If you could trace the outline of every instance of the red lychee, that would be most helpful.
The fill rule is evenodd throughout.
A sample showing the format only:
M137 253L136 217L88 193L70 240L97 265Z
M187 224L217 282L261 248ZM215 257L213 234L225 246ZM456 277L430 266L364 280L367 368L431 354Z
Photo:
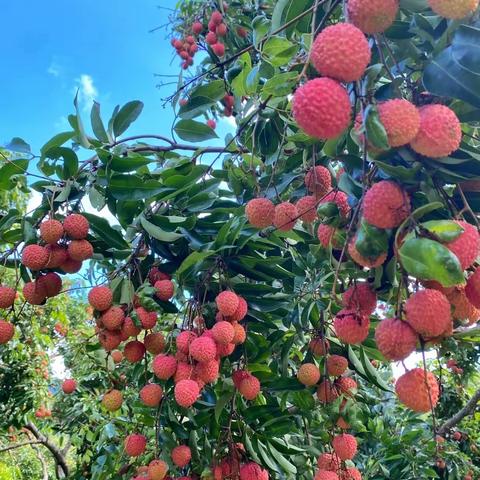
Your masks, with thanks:
M320 204L329 203L335 203L337 207L342 218L346 218L349 213L351 209L348 200L348 196L344 192L337 190L329 192L322 200Z
M356 311L364 315L371 315L375 310L377 303L377 296L376 294L368 283L354 283L349 289L345 291L342 297L342 304L345 309Z
M219 361L215 359L207 362L201 362L196 365L195 372L195 376L203 382L206 383L212 383L216 381L219 375L219 369L220 365Z
M177 350L185 354L189 354L189 348L192 341L196 338L197 338L197 334L194 332L186 330L187 331L183 331L177 336L176 341Z
M106 351L110 351L116 349L120 345L121 341L121 336L120 332L116 331L109 331L105 330L99 334L99 340L101 344Z
M317 207L317 199L313 196L306 196L299 199L295 205L302 221L306 223L311 223L315 221L318 217L316 209Z
M144 345L141 341L134 340L127 343L124 348L124 358L131 363L136 363L142 360L146 350Z
M437 337L451 329L452 319L451 315L450 304L446 296L442 293L436 290L430 289L425 289L417 292L410 297L405 304L406 320L415 331L426 338L432 338Z
M123 401L123 394L119 390L113 389L106 393L105 393L102 400L102 404L105 408L107 410L111 412L115 411L121 408Z
M192 25L192 31L195 35L199 35L203 30L203 25L201 22L197 21L195 21Z
M335 453L329 454L331 453L322 453L317 460L317 465L320 470L337 471L340 467L341 461Z
M24 285L22 292L24 297L26 301L32 305L40 305L45 302L46 297L46 293L45 288L38 284L37 282L33 281L34 282L29 282Z
M158 267L152 267L149 272L148 274L148 278L151 284L154 285L157 281L162 280L169 280L171 279L170 275L166 273L161 271Z
M349 97L345 88L334 80L327 78L317 78L307 82L295 92L293 100L293 115L299 126L310 136L321 139L332 139L337 137L347 129L351 119L351 106Z
M139 434L129 434L125 439L124 444L124 448L125 452L128 456L135 457L139 456L144 453L146 447L147 441L146 436Z
M65 394L71 394L76 390L77 386L77 382L73 379L65 379L62 384L62 389Z
M125 316L123 323L121 327L122 340L126 340L130 337L135 337L140 333L141 329L135 325L132 318L128 316L126 318Z
M147 480L167 480L166 475L168 471L168 465L162 460L153 460L149 463L148 470Z
M348 361L345 357L338 355L332 355L327 358L327 371L328 375L333 376L339 376L343 374L347 370L348 366Z
M64 229L62 224L59 220L50 219L42 222L39 227L40 233L41 238L48 244L56 244L62 237L64 233Z
M166 344L164 336L161 332L155 332L149 334L145 336L144 340L144 344L147 351L152 354L158 354L162 352L165 348L165 344Z
M237 309L236 309L234 314L228 317L228 321L233 322L238 322L244 319L248 312L248 305L245 299L237 294L239 302Z
M174 285L171 280L165 279L167 280L160 280L156 282L154 286L156 290L156 297L163 301L168 301L173 297L174 293Z
M356 312L352 310L348 310L344 309L339 312L335 318L334 323L334 329L339 339L345 343L350 344L360 344L368 337L370 322L368 316Z
M11 323L4 320L0 320L0 344L5 344L13 338L15 331L14 325Z
M394 21L399 9L399 4L398 0L348 0L348 16L350 21L364 33L369 34L381 33L390 27Z
M412 410L418 412L429 412L432 406L434 409L439 399L439 387L435 376L430 372L426 372L421 368L416 368L404 374L396 381L395 389L399 399L402 403Z
M152 363L152 368L155 374L159 379L166 380L174 375L177 367L177 361L174 357L167 355L157 355L154 359Z
M323 403L330 403L337 399L339 395L338 391L328 379L324 379L320 384L317 389L316 394L319 401Z
M446 244L446 247L457 256L461 265L462 269L466 269L473 265L480 253L480 236L476 227L464 221L455 221L464 231L454 240Z
M341 472L340 473L340 480L362 480L362 476L360 472L357 468L353 467L350 467L345 470Z
M45 248L48 254L48 260L44 268L58 268L64 263L68 260L67 248L64 246L56 244L57 245L47 245Z
M299 214L296 206L289 202L282 202L275 207L274 226L282 231L288 231L294 228L298 218L299 218Z
M355 455L357 451L357 442L354 436L346 433L344 433L334 437L332 444L334 450L338 457L342 460L351 460Z
M269 476L268 472L259 465L253 462L249 462L240 468L240 480L268 480Z
M335 236L337 232L337 229L329 225L324 224L320 224L317 231L317 237L323 247L327 248L331 245L333 249L338 249L340 246L336 240Z
M22 256L21 261L24 266L34 271L43 269L46 265L48 261L49 257L48 252L45 247L39 245L33 244L25 246L22 252Z
M157 384L149 383L142 388L139 393L141 401L147 406L152 407L156 407L159 405L163 395L163 390L161 386Z
M217 36L223 37L226 36L226 35L228 31L227 25L223 23L222 23L216 27L216 32Z
M211 46L211 47L214 53L219 57L223 57L225 54L225 45L221 43L216 43Z
M260 381L254 376L250 374L244 378L239 384L238 389L240 393L245 399L249 400L253 400L257 397L260 392L260 386L261 388Z
M234 292L230 291L224 291L219 293L215 299L217 307L220 313L221 313L225 316L229 316L234 315L239 305L239 298Z
M316 337L311 340L309 344L309 350L316 356L324 356L329 351L330 345L328 340L324 338L320 337Z
M0 308L7 308L11 307L14 303L16 296L16 292L13 288L6 286L1 285L0 288Z
M411 210L409 196L399 185L391 181L381 181L373 185L366 193L363 202L363 216L368 223L378 228L387 229L398 227L408 216Z
M255 198L248 202L245 208L245 213L248 220L251 225L257 228L265 228L273 225L273 221L275 212L275 207L269 199L265 198Z
M221 12L219 11L213 11L211 15L210 20L213 24L217 26L220 25L223 21L223 16Z
M204 336L195 339L190 343L189 353L191 357L200 362L207 362L212 360L216 357L217 353L217 347L213 339L203 335Z
M315 475L314 480L339 480L338 476L335 472L331 471L322 470L318 470Z
M451 108L437 104L423 106L420 110L420 116L421 122L419 131L417 135L410 145L418 153L427 157L436 158L446 157L455 151L460 147L462 136L461 126L458 118Z
M420 128L420 113L416 106L404 99L394 99L378 104L378 111L380 120L386 131L390 147L399 147L407 144L414 140L418 133Z
M174 382L177 383L182 380L188 379L192 379L194 370L194 366L190 364L183 361L179 361L177 365L176 371L174 377Z
M305 184L309 192L312 192L316 198L322 198L330 191L332 187L332 183L331 174L328 168L319 165L314 167L307 171L305 175Z
M114 363L116 364L120 363L123 359L123 354L121 351L117 350L111 352L111 356Z
M480 308L480 268L477 268L474 272L468 279L467 284L465 288L465 292L469 301L477 308Z
M112 306L102 314L100 318L102 323L106 329L111 330L115 330L122 326L125 316L123 311L120 307Z
M177 403L181 406L187 408L191 406L195 403L197 399L200 394L200 389L196 381L187 379L186 380L182 380L176 383L174 390L174 396Z
M59 266L61 270L65 273L76 273L81 270L82 266L82 261L75 260L67 255L66 253L66 257L65 259Z
M353 396L354 392L354 391L358 389L358 386L356 382L353 378L343 376L345 377L341 377L336 380L336 384L338 388L341 393L347 396Z
M480 319L480 309L476 308L469 300L465 292L464 288L459 287L452 290L447 296L453 308L452 315L454 319L463 322L467 321L468 325L472 325ZM447 335L451 335L451 328L445 332ZM451 323L449 327L452 327Z
M67 236L74 240L81 240L86 238L88 234L89 228L89 223L87 219L83 215L79 214L70 214L65 218L63 223L63 227Z
M311 363L304 363L299 369L297 375L299 382L306 386L311 386L317 384L320 379L320 372L318 368L315 364Z
M311 49L311 59L314 66L323 76L328 77L344 82L351 82L359 80L363 75L371 59L371 52L369 44L363 32L353 25L348 23L338 23L324 29L316 38Z
M212 46L216 44L218 40L218 39L215 33L214 32L210 32L206 35L205 39L206 43Z
M234 331L234 336L231 342L235 345L243 344L245 342L246 338L246 332L244 327L238 323L234 323L233 325Z
M217 323L213 326L211 330L213 338L216 343L224 345L228 344L232 342L235 334L234 328L230 322L222 321Z
M185 467L189 463L191 459L191 451L189 447L185 445L181 445L174 448L171 453L172 462L177 466L181 468Z
M57 295L61 292L62 286L62 279L57 273L53 272L48 272L48 273L37 278L36 282L39 289L46 293L46 297L53 297Z
M479 0L428 0L428 3L431 9L436 13L448 19L454 19L458 20L462 19L471 14L477 9L479 4Z
M393 361L400 361L406 359L411 353L415 351L418 340L417 334L408 323L396 318L390 318L380 322L375 331L375 338L377 347L386 359Z
M154 328L157 322L158 318L156 312L152 311L148 311L143 307L136 307L135 311L140 322L143 328L147 330Z
M95 286L89 291L88 296L88 301L92 307L99 311L104 311L111 307L113 299L113 294L110 288L105 286Z

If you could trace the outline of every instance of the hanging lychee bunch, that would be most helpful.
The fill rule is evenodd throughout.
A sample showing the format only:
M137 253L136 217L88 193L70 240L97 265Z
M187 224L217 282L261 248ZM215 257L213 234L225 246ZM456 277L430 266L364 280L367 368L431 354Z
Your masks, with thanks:
M226 36L228 32L228 28L224 21L224 17L220 11L213 11L211 15L210 19L208 23L208 28L209 32L206 34L205 39L206 43L210 46L212 50L217 57L223 57L225 54L225 44L221 42L221 39Z
M181 65L183 69L186 69L194 63L194 57L198 50L198 44L196 39L194 35L189 34L182 39L172 39L171 44L175 49L178 56L183 60ZM192 29L193 33L194 31L193 25Z

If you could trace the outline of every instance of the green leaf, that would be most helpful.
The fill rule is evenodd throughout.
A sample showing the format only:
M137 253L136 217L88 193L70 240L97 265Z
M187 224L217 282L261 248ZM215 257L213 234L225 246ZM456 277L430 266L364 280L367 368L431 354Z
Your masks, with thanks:
M180 275L195 265L201 264L201 262L210 256L214 255L216 252L208 250L201 252L193 252L187 257L183 261L179 267L176 271L177 275Z
M28 166L29 162L27 159L21 159L17 160L10 160L6 163L0 168L0 190L11 190L14 186L10 180L12 176L22 174L20 175L24 175Z
M129 279L125 278L124 278L121 285L120 303L129 305L132 304L135 292L135 289L133 284Z
M299 47L284 37L278 36L271 36L265 43L262 50L262 53L269 63L277 67L283 66L289 63L297 52Z
M142 226L148 234L157 239L164 242L173 242L184 236L174 232L168 232L148 221L145 217L141 217L141 224Z
M175 131L181 139L188 141L195 142L201 142L210 139L218 137L214 130L206 124L202 123L189 119L188 119L178 121L174 128Z
M435 241L424 238L414 238L406 241L399 250L400 260L406 271L412 276L421 280L436 280L445 287L450 287L464 283L463 271L460 265L458 258L443 245Z
M218 424L219 422L220 417L223 412L225 407L233 397L234 393L235 392L229 392L225 393L217 400L214 411L215 419Z
M86 134L80 114L80 111L78 105L78 96L79 92L77 90L74 100L74 105L76 112L75 116L71 115L69 118L70 122L76 133L78 137L78 141L82 147L86 148L90 148L91 145Z
M278 0L273 11L272 16L270 30L270 32L273 32L279 28L282 24L282 20L285 8L288 4L289 4L290 0Z
M64 143L71 139L75 136L75 132L73 131L69 131L67 132L63 132L58 134L53 137L41 147L41 154L44 155L49 150L54 147L62 146Z
M10 151L14 152L23 153L31 153L31 149L29 144L22 139L18 137L14 137L9 143L5 145L5 148Z
M53 147L46 151L44 154L45 157L53 160L63 159L63 164L62 179L66 180L73 176L77 174L78 170L78 158L73 150L65 147Z
M386 252L388 249L388 234L386 230L380 229L369 224L363 219L357 234L357 238L355 246L361 255L368 258L375 258Z
M459 237L463 233L464 229L457 223L453 221L445 220L433 220L421 224L421 227L427 230L436 236L439 241L444 242L449 242L453 241Z
M262 89L262 96L263 98L267 97L271 95L275 97L281 97L287 95L291 93L297 81L298 76L297 72L292 71L278 74L273 77L266 82Z
M209 99L213 103L220 100L224 97L225 93L225 82L222 80L215 80L205 84L201 85L193 89L189 94L189 99L193 99L197 97L205 98Z
M232 90L236 96L243 96L248 94L247 82L247 78L252 68L250 55L247 51L246 53L242 54L238 61L241 70L231 82Z
M179 117L183 119L192 119L198 116L207 112L207 110L216 102L206 97L197 96L193 98L189 98L187 103L180 108L179 113Z
M90 114L92 128L93 132L98 140L102 142L106 143L110 141L107 133L102 121L100 113L100 104L94 100L91 112L91 116Z
M128 243L124 239L120 232L112 228L107 220L96 215L85 213L81 213L86 217L90 224L91 229L97 237L105 241L106 244L111 247L119 250L128 249L130 248Z
M388 140L387 134L385 128L381 122L379 116L378 111L375 106L369 105L365 112L365 119L366 117L365 125L366 135L368 142L378 149L384 150L388 150L390 147Z
M138 117L141 113L144 105L141 101L132 101L125 104L118 112L115 117L113 121L113 132L116 138L117 137L126 131L129 127Z
M111 177L109 185L109 189L114 198L121 200L136 200L149 198L161 192L164 188L161 183L156 180L151 179L147 180L137 175L128 175L116 174Z

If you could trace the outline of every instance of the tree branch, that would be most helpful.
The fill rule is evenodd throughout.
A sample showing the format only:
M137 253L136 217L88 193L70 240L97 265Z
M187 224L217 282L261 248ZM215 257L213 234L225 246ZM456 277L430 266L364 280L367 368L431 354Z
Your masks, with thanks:
M19 448L29 445L39 444L43 443L39 440L29 440L27 441L21 442L14 444L7 445L6 447L1 447L0 449L0 453Z
M443 434L450 430L462 421L466 417L474 412L478 403L480 402L480 388L472 397L463 408L452 417L444 423L441 426L438 431L438 434L442 435Z

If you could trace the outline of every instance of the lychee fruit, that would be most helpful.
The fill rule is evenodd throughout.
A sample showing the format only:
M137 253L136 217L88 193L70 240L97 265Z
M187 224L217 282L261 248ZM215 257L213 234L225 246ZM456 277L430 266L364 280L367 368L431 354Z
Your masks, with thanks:
M399 185L391 181L381 181L373 185L366 193L363 202L363 215L365 220L370 224L378 228L387 229L398 227L408 216L411 210L409 196Z
M344 309L339 312L335 318L334 323L334 329L338 338L345 343L350 344L360 344L368 337L370 322L368 316L356 312L352 310L348 310Z
M174 448L171 453L171 457L174 464L180 468L185 467L191 460L191 451L189 447L185 445L181 445Z
M320 243L324 248L328 248L331 245L333 249L337 249L341 248L335 237L337 232L337 229L329 225L324 224L320 224L317 231L317 237Z
M57 273L53 272L48 272L48 273L37 278L36 282L38 287L41 291L45 292L46 297L53 297L57 295L61 292L62 286L62 279Z
M111 412L115 411L121 408L123 401L123 394L119 390L113 389L103 395L102 404L105 409Z
M50 219L42 222L39 227L40 233L41 238L48 244L56 244L62 237L64 233L64 229L62 224L59 220Z
M354 310L364 315L371 315L375 310L377 303L377 296L376 294L368 283L358 283L360 282L354 284L344 292L342 299L342 304L345 309L350 310Z
M11 323L4 320L0 320L0 344L5 344L13 338L15 331L14 325Z
M106 329L111 330L115 330L119 328L122 324L124 320L125 316L124 312L121 308L116 306L112 306L102 314L100 318L102 323Z
M63 226L64 230L68 237L74 240L81 240L86 238L88 234L89 228L89 223L87 219L83 215L79 214L70 214L64 219Z
M156 290L156 296L162 301L168 301L173 297L174 293L174 283L170 280L167 279L163 280L156 281L154 286Z
M190 364L183 361L179 361L177 365L176 371L174 377L174 382L177 383L182 380L188 379L192 379L194 370L194 366Z
M16 292L13 288L6 286L1 285L3 286L0 286L0 308L7 308L11 307L14 303L16 296Z
M341 393L347 396L353 396L354 393L358 388L357 382L352 378L343 376L345 377L341 377L336 380L336 384L338 388Z
M313 223L318 217L316 209L317 209L317 199L313 196L306 196L299 199L295 205L301 220L306 223Z
M83 240L72 240L69 244L67 250L69 257L74 260L79 261L83 261L92 258L94 252L92 244L87 240L81 239Z
M328 375L337 377L343 374L347 370L348 366L348 361L345 357L338 355L332 355L327 358L327 371Z
M216 44L218 40L218 39L215 33L214 32L210 32L206 35L205 39L206 43L212 46Z
M82 267L82 261L75 260L68 256L67 252L66 257L64 261L59 265L60 269L65 273L72 273L70 274L76 273L80 271Z
M350 467L345 470L341 472L340 473L340 480L362 480L362 476L360 472L357 468L353 467Z
M223 16L221 12L219 11L213 11L211 15L210 20L213 24L217 26L220 25L223 21Z
M369 34L381 33L387 29L393 24L399 9L399 4L398 0L349 0L347 5L348 9L348 16L350 21L364 33Z
M219 361L215 359L207 362L200 362L196 365L195 372L195 376L203 382L206 383L212 383L216 381L219 375L219 369L220 365Z
M158 318L157 313L153 311L148 311L142 307L136 307L135 311L140 322L143 328L147 330L154 328L157 322Z
M426 372L421 368L416 368L404 374L396 381L395 389L400 401L409 408L414 411L424 413L430 411L432 407L435 408L439 398L439 388L438 383L434 375L430 372Z
M190 343L189 353L191 357L200 362L207 362L212 360L216 357L217 353L217 347L213 339L203 335L203 336L195 339Z
M243 465L240 469L240 480L268 480L269 476L268 472L255 462L250 462Z
M196 338L197 338L197 334L194 332L186 330L187 331L182 331L176 338L176 342L177 350L185 354L189 354L189 348L192 341Z
M265 198L255 198L248 202L245 208L245 213L248 220L251 225L257 228L265 228L273 225L273 223L275 212L275 207L269 199Z
M454 319L463 322L467 321L468 325L472 325L480 319L480 309L476 308L469 300L465 292L465 288L454 288L452 292L448 293L447 297L453 308L452 315ZM446 331L447 335L452 334L451 329Z
M224 345L231 343L233 340L235 333L234 327L230 322L222 321L217 323L213 326L211 330L213 338L216 343Z
M139 434L129 434L125 439L124 444L124 448L125 452L128 456L135 457L139 456L144 453L146 447L147 441L146 436Z
M471 14L477 9L479 4L479 0L427 0L430 7L435 13L448 19L455 19L457 20L462 19Z
M319 337L315 337L310 341L309 346L309 350L316 356L324 356L329 351L330 345L329 341L325 338Z
M195 403L197 399L200 394L200 389L196 381L188 379L182 380L176 383L174 390L174 396L177 403L181 406L187 408L191 406Z
M146 351L144 344L141 341L134 340L127 343L124 348L124 358L131 363L136 363L140 361L143 357Z
M244 319L248 312L248 305L245 299L239 295L237 295L238 297L239 303L237 309L236 309L234 314L228 317L228 321L233 322L238 322Z
M26 301L32 305L39 305L43 304L46 298L46 293L45 288L38 284L34 280L33 282L29 282L25 284L22 290L23 295Z
M250 374L240 382L238 389L241 395L247 400L253 400L257 397L260 392L260 386L261 388L260 382L256 377Z
M231 342L235 345L243 344L246 340L246 332L244 327L238 323L234 323L233 325L234 331L234 336Z
M135 337L140 333L141 329L135 325L132 318L130 316L126 316L128 317L125 317L123 323L121 327L122 340L126 340L130 337Z
M450 330L452 322L450 304L446 296L442 293L436 290L430 289L425 289L417 292L410 297L405 304L406 320L416 332L426 338L432 338L440 336L441 334Z
M317 465L320 470L336 471L340 468L341 462L338 456L334 453L322 453L317 460Z
M332 182L331 175L330 171L325 167L320 165L309 169L305 175L305 184L309 192L313 193L316 198L322 198L331 190L332 186Z
M113 299L113 294L110 288L105 286L95 286L89 291L88 296L88 301L92 307L99 311L104 311L111 307Z
M158 354L162 352L165 348L165 338L163 334L159 332L154 332L146 335L143 342L147 351L152 354Z
M213 52L219 57L223 57L225 54L225 45L219 42L214 44L211 47Z
M275 207L274 226L278 229L282 231L288 231L293 229L299 217L298 211L295 205L289 202L282 202Z
M115 350L111 352L111 357L114 363L116 364L120 363L123 359L123 353L119 350Z
M163 390L161 386L153 383L149 383L142 388L139 393L141 401L147 406L152 407L156 407L159 405L163 395Z
M399 147L410 143L418 134L420 127L420 114L416 106L404 99L393 99L379 104L378 107L379 118L385 129L388 137L388 142L391 147Z
M365 257L358 252L355 244L357 239L357 235L355 235L348 244L348 252L350 256L354 262L363 267L368 268L376 268L380 266L384 263L387 258L388 254L387 252L383 253L376 257Z
M234 292L230 291L223 291L218 294L215 300L218 309L220 313L227 317L235 314L239 304L239 298Z
M480 268L477 268L474 272L468 279L467 284L465 288L465 292L469 301L477 308L480 308ZM1 299L1 293L0 296Z
M338 476L335 472L331 471L323 470L318 470L315 475L314 480L339 480Z
M164 355L157 355L154 359L152 363L152 368L154 373L158 378L163 380L167 380L172 377L175 373L177 366L177 361L174 356Z
M49 254L45 247L36 244L32 244L24 247L22 252L22 256L21 261L23 265L31 270L35 271L43 269L46 265L49 259Z
M350 205L348 201L348 196L344 192L337 190L332 191L323 197L320 204L330 203L334 203L337 207L342 218L346 218L349 213L351 209Z
M223 37L227 34L228 30L227 26L225 23L221 23L221 24L217 26L216 31L217 36Z
M46 245L45 249L47 250L48 256L48 260L44 268L59 268L68 259L67 248L61 245L56 244L54 245Z
M347 460L351 460L355 455L357 451L357 442L354 436L346 433L344 433L334 437L332 444L334 450L337 456L343 461Z
M465 221L455 221L464 231L454 240L446 244L446 246L450 251L456 255L461 265L462 269L466 269L473 265L480 253L480 236L476 227Z
M321 139L332 139L337 137L346 130L349 125L351 118L351 106L349 97L345 88L339 83L329 78L317 78L307 82L302 86L296 90L293 100L293 116L300 127L310 136Z
M363 75L371 59L371 52L369 44L363 32L353 25L349 23L338 23L324 29L316 38L311 49L311 59L313 64L319 73L326 77L332 78L342 82L353 82L359 80Z
M315 364L311 363L306 363L301 365L298 371L297 376L299 382L306 386L312 386L318 383L320 379L321 374L318 368Z
M101 344L106 351L111 351L117 348L120 344L122 340L120 332L116 331L111 331L105 330L99 334L99 340Z
M334 401L334 400L338 398L339 394L337 390L332 383L328 379L324 379L319 385L317 389L316 393L318 400L322 403L330 403Z
M413 149L418 153L427 157L436 158L447 157L461 146L462 132L460 122L454 111L444 105L434 104L424 106L420 108L420 116L421 122L419 131L416 137L410 144Z
M162 460L152 460L148 466L148 471L147 480L167 480L166 475L168 471L168 467L167 463Z
M381 320L375 331L375 338L378 350L382 353L385 358L391 361L400 361L406 359L409 355L415 351L418 340L417 334L408 323L396 318Z
M62 384L62 389L65 394L71 394L76 390L77 386L77 382L73 379L65 379Z

